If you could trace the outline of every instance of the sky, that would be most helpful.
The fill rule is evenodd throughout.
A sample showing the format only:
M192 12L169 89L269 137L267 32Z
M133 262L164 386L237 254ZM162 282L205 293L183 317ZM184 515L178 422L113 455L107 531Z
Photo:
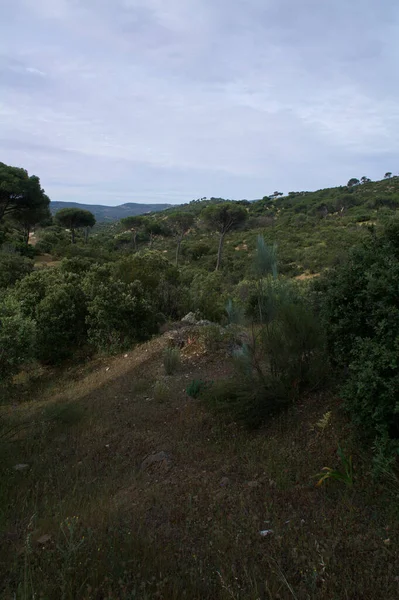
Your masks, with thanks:
M381 179L386 171L399 172L399 2L391 0L0 0L0 162L21 167L38 176L51 200L116 205L126 202L183 203L199 197L260 198L277 190L284 193L346 184L350 177Z

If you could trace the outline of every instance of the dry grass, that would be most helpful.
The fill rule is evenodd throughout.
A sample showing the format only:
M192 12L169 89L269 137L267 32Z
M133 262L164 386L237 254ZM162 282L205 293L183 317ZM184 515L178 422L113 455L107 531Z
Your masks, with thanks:
M232 423L220 422L184 393L191 379L215 380L229 375L230 364L222 354L211 355L192 336L183 349L179 374L167 378L168 393L160 403L154 397L154 381L162 381L165 337L144 345L127 355L97 361L48 378L29 401L4 407L3 416L9 421L34 425L17 431L14 441L2 444L1 479L0 564L1 598L23 600L36 598L77 600L124 599L220 599L253 600L271 598L388 600L398 597L398 487L371 482L367 459L358 451L350 429L334 398L319 396L310 397L257 433L248 433ZM316 490L314 476L323 466L338 466L336 451L339 442L353 455L355 482L352 490L334 484ZM144 471L140 466L146 456L163 450L171 461L156 463ZM16 472L11 468L17 463L29 463L29 471ZM324 427L316 426L330 410L331 414ZM72 405L72 419L60 408Z

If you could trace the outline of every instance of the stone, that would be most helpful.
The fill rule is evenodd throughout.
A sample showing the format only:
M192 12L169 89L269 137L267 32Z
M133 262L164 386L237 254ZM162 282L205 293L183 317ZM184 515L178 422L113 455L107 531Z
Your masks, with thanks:
M152 466L156 464L161 464L168 467L171 465L171 460L168 454L164 451L160 451L160 452L152 454L146 457L143 461L141 465L141 470L147 470Z
M13 466L13 469L16 471L24 471L29 469L31 467L27 464L17 464Z
M230 479L227 477L222 477L222 478L219 483L220 486L222 487L226 487L230 485Z
M195 324L198 326L208 326L215 325L215 324L208 320L202 319L204 320L200 320Z
M259 487L259 482L257 481L251 481L247 483L248 487L252 488L256 488Z
M51 536L48 534L43 534L37 541L37 543L40 544L44 545L45 544L51 540Z
M182 318L182 322L187 324L196 325L197 323L196 315L192 312L190 312Z

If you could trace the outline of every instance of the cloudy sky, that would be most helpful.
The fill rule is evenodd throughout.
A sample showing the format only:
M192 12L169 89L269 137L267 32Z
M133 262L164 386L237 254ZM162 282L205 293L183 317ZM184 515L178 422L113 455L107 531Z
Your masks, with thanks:
M52 199L116 205L125 202L183 202L203 196L253 199L278 191L307 190L345 183L352 176L380 179L386 171L399 172L399 3L395 0L0 0L0 162L24 167L41 178L43 186Z

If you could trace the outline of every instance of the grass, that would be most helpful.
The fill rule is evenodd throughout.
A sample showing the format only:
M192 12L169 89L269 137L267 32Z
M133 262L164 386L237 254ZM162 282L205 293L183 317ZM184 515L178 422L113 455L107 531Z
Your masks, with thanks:
M163 337L139 348L131 354L97 362L94 369L76 370L40 387L40 395L2 408L3 421L16 425L15 435L1 443L0 484L0 597L5 600L57 599L68 600L137 599L248 600L284 598L339 600L357 598L372 600L397 598L398 590L398 489L388 482L372 482L369 454L361 452L335 398L321 395L308 397L260 431L250 434L233 422L220 421L184 392L191 380L215 381L228 376L230 367L224 355L210 355L193 342L182 349L180 370L167 380L169 393L161 405L151 395L151 381L163 381L162 355L167 342ZM314 476L325 464L340 469L336 449L343 438L347 455L352 455L355 474L352 489L332 481L325 487L316 489ZM80 406L84 418L47 420L43 417L71 404ZM164 450L171 458L171 465L154 464L144 472L140 466L145 456ZM30 469L22 472L13 471L15 463L29 463ZM31 427L18 429L18 423L32 423ZM269 536L259 535L264 529L273 530Z

